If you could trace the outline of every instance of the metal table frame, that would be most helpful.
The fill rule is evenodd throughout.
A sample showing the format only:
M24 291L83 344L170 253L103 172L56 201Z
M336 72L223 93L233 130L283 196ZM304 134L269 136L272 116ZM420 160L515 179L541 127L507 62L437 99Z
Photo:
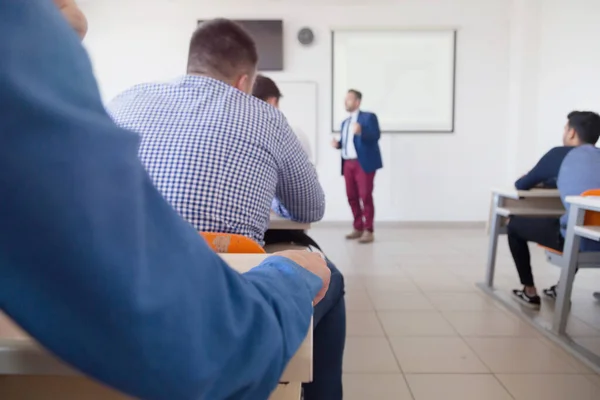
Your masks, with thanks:
M586 197L570 197L566 199L570 204L569 219L563 252L564 265L561 271L561 275L557 289L557 295L552 324L549 324L540 317L538 312L522 308L507 295L494 289L494 281L498 239L499 235L507 233L505 223L510 216L545 217L562 215L565 211L558 208L559 194L554 190L535 190L531 191L501 190L494 190L488 228L490 237L489 242L485 281L478 285L482 290L509 309L516 315L530 323L549 339L600 374L600 357L572 340L566 333L566 329L570 308L570 301L579 253L580 241L582 237L600 241L600 227L583 227L585 210L600 211L600 198Z

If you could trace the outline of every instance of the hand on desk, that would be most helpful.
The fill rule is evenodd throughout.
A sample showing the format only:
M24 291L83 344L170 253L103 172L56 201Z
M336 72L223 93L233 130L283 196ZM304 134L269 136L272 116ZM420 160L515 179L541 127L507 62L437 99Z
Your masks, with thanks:
M275 255L288 258L303 268L316 275L323 281L323 286L317 295L314 300L314 305L318 304L324 297L329 287L331 276L331 271L327 265L325 260L320 253L310 252L303 250L288 250L273 254Z

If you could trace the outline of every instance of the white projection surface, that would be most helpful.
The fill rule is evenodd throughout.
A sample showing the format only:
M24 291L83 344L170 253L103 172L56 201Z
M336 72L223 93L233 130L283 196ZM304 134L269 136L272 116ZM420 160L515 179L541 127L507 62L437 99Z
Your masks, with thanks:
M390 133L433 132L454 132L454 123L456 31L452 30L396 31L360 31L340 30L333 32L332 99L333 108L332 127L333 132L339 132L341 123L348 115L344 108L344 98L349 88L359 90L363 95L362 110L376 112L379 120L381 131Z

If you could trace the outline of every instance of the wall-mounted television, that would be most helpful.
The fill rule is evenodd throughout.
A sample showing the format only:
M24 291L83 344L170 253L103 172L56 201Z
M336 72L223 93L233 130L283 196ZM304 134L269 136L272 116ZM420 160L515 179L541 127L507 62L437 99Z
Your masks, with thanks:
M253 38L257 46L259 56L258 67L259 71L283 71L283 65L284 53L283 46L283 20L233 20L245 29ZM199 20L198 23L201 23L205 20Z

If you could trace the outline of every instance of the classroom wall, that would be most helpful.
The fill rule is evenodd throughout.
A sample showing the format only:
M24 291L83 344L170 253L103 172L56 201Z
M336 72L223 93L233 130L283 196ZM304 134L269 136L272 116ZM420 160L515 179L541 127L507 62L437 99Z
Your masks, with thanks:
M327 193L328 208L325 219L331 221L350 220L343 181L339 173L339 154L330 148L330 66L331 58L330 29L337 27L445 27L458 28L456 134L385 135L381 141L386 169L377 174L375 195L378 221L483 221L487 216L490 186L506 181L509 174L507 165L510 139L508 134L510 55L510 28L511 2L504 0L343 0L255 0L221 0L217 1L161 0L88 0L81 4L89 19L90 31L85 43L91 54L104 98L109 99L123 89L140 82L167 79L184 73L187 54L187 43L197 19L221 16L237 19L250 18L281 18L285 20L286 37L285 72L270 75L280 80L311 80L319 84L319 124L318 172ZM307 50L296 44L295 33L303 26L312 27L316 34L316 43Z
M560 142L563 127L568 113L574 109L590 109L600 113L600 0L545 0L542 5L541 20L541 34L538 107L538 152L544 151Z
M509 101L509 166L513 166L514 174L523 174L551 147L561 145L563 129L567 114L574 109L600 111L600 31L600 0L513 0L511 15L511 78L512 96Z

